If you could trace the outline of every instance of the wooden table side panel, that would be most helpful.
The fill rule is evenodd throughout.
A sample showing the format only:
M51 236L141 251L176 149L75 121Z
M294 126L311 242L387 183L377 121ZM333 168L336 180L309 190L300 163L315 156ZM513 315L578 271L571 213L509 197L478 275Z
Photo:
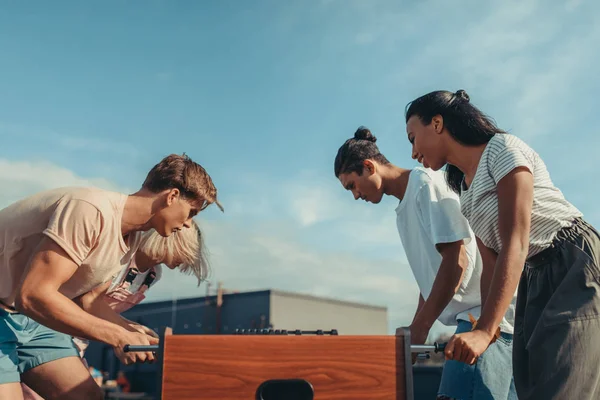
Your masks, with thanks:
M385 400L404 399L404 361L403 346L399 346L395 336L282 337L244 336L208 336L177 335L168 337L163 369L163 400L201 400L208 399L231 400L254 400L256 388L263 382L270 379L286 379L299 378L308 380L314 387L316 400L349 400L358 399Z

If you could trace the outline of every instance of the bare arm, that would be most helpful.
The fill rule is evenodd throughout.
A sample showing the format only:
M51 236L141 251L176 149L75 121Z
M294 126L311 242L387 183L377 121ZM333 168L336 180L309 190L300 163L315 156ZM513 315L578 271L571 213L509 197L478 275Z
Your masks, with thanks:
M87 311L90 306L96 299L100 298L105 295L112 282L108 281L100 285L88 292L73 299L73 301L83 309Z
M528 254L533 196L533 177L530 171L525 168L521 167L515 169L500 180L497 186L499 204L498 209L499 229L502 242L502 247L496 261L482 313L476 329L484 331L492 337L503 318L511 302L517 287Z
M111 322L120 326L127 330L131 330L130 322L116 312L105 302L103 297L110 286L110 281L81 296L74 300L75 302L81 306L83 310L101 319Z
M460 286L465 271L468 265L468 259L464 245L462 240L457 242L442 244L436 246L442 257L442 261L432 287L431 294L424 303L415 317L413 324L423 329L428 331L440 315L450 302Z
M415 321L416 317L422 308L425 301L421 293L419 293L419 298L417 308L414 315L412 323Z
M480 254L482 258L482 262L483 266L480 281L481 303L483 309L488 295L491 282L498 255L491 249L487 247L477 237L477 243Z
M136 340L143 341L141 335L133 336L121 325L95 316L85 311L74 302L63 295L59 291L60 287L73 275L77 268L77 264L72 261L62 248L49 238L44 238L37 251L33 256L29 268L24 280L18 290L15 302L15 306L19 311L51 329L71 335L98 341L120 348L130 340Z
M104 298L111 283L110 281L97 287L91 291L73 300L87 312L97 317L114 323L121 326L127 330L144 333L154 337L159 337L156 333L149 328L123 317L123 316L115 311L104 299Z

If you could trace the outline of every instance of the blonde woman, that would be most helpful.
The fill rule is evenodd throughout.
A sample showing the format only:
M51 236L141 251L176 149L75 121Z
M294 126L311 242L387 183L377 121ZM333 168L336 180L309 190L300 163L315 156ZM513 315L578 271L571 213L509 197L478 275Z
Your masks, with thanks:
M148 328L123 318L120 313L129 309L143 300L148 289L156 284L162 277L162 264L171 269L179 269L182 273L194 275L198 281L198 285L208 277L209 267L202 235L198 225L192 220L191 227L179 231L168 237L163 237L154 230L145 232L138 248L130 263L114 279L84 295L78 301L82 308L88 312L119 324L124 327L148 334L156 337L156 333ZM81 351L83 346L78 346Z
M195 276L199 284L207 279L210 270L203 238L201 231L198 225L192 220L190 228L185 228L174 233L168 237L163 237L153 229L143 233L138 249L128 265L112 280L96 288L75 300L84 310L96 316L120 325L129 330L136 331L157 337L156 333L149 328L126 319L119 314L140 303L145 297L146 292L161 279L163 263L169 269L178 269L183 273ZM24 384L22 386L25 400L44 400ZM74 338L75 344L79 350L82 359L89 342L80 338Z
M148 289L156 283L162 276L162 264L171 269L178 268L180 272L195 276L199 284L206 279L209 273L209 268L201 232L197 224L192 221L192 226L188 229L184 229L175 233L169 238L163 237L153 230L145 233L141 240L139 248L129 265L111 282L109 286L103 285L106 292L102 298L115 312L120 313L129 309L143 300Z

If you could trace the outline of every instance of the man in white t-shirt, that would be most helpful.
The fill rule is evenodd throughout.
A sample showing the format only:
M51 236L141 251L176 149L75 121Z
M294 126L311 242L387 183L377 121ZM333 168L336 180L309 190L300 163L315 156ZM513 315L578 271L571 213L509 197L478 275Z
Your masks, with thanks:
M339 149L335 162L335 173L344 188L352 192L355 198L378 204L384 195L392 195L401 201L396 209L397 228L411 268L420 291L419 303L410 327L412 344L424 344L433 324L437 320L448 326L455 326L458 333L472 330L469 314L477 320L481 310L480 280L482 268L482 262L473 232L461 212L458 196L447 186L443 173L419 167L412 170L403 169L391 164L380 152L375 143L376 139L367 128L360 127L352 139L347 140ZM451 360L446 361L437 398L466 399L503 399L516 398L512 376L512 322L509 317L502 320L500 337L473 366Z

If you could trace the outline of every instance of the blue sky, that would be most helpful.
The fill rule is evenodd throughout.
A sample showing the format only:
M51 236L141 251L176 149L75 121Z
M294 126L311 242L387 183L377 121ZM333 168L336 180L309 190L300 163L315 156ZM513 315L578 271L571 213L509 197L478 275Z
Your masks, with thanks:
M596 21L600 5L590 1L524 2L510 1L489 5L474 1L396 1L380 0L224 1L214 2L151 1L139 2L1 2L0 9L0 176L2 205L37 190L70 184L91 184L123 191L135 191L152 165L166 154L185 152L206 167L217 185L227 213L211 208L199 217L212 253L213 281L222 280L227 288L243 290L276 288L389 306L390 327L409 324L418 295L395 228L395 200L387 199L377 206L355 202L333 176L333 159L338 148L360 124L372 128L385 155L398 166L413 167L402 114L407 102L433 89L467 90L473 102L494 118L501 127L523 138L543 156L556 184L593 224L600 225L596 171L600 137L595 119L599 83L596 72L599 59L600 25ZM202 294L186 276L167 274L170 284L156 287L152 300Z

